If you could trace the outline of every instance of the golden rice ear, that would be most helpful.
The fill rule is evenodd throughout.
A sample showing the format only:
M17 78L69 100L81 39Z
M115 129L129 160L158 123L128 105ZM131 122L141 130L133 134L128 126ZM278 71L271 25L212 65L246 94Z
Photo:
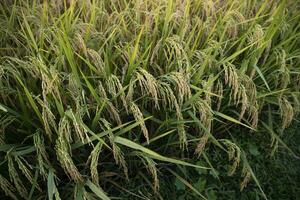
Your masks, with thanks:
M56 0L50 0L49 4L53 9L56 13L58 13L63 9L64 5L64 3L63 5L64 1Z
M121 118L119 114L118 109L114 106L112 102L110 102L110 100L107 95L106 90L103 86L101 82L100 81L98 86L99 90L99 94L101 98L102 97L105 102L105 108L108 112L110 115L111 119L112 119L117 122L117 124L121 125L120 124L122 123ZM112 87L111 85L110 87Z
M247 91L247 95L249 100L249 104L255 105L256 102L257 104L257 89L255 84L251 78L249 76L245 75L243 76L242 77L242 81L241 81L245 87Z
M5 195L10 197L11 199L15 200L19 199L15 196L16 189L13 186L6 178L1 175L0 176L0 188L4 191Z
M114 97L118 94L127 113L128 113L128 103L127 105L124 89L118 77L114 75L110 75L106 81L106 84L108 92Z
M231 101L233 96L233 102L237 102L238 93L240 84L239 83L239 77L237 73L237 70L233 64L229 63L222 65L224 66L225 84L227 84L232 88L230 97Z
M81 52L86 56L88 55L87 50L87 48L85 42L80 33L76 33L75 36L73 44L75 51L79 52L77 53L81 53Z
M136 73L136 78L139 83L140 88L142 92L142 94L148 94L151 96L155 106L155 108L159 109L158 94L157 82L156 80L150 73L145 70L139 67Z
M55 149L56 151L57 158L61 164L62 167L67 175L73 180L77 183L81 183L83 182L83 178L81 174L79 172L70 155L64 147L65 145L61 138L59 138L56 143Z
M55 121L55 117L51 110L50 110L49 106L50 106L48 102L46 100L42 101L43 100L38 99L39 104L42 106L42 117L44 125L45 131L46 134L49 140L52 140L52 136L53 137L55 132L57 132L57 125ZM53 132L52 130L54 130L54 134Z
M127 180L129 179L128 172L128 170L124 155L119 146L114 143L112 144L113 148L113 152L114 158L116 162L116 164L120 165L121 167L122 165L123 171Z
M67 145L64 136L61 134L56 141L55 149L57 157L57 158L61 164L62 167L67 175L73 180L77 183L81 183L83 182L83 178L73 161L73 160L69 153L69 149L68 144Z
M165 69L169 72L173 70L173 69L172 65L175 64L174 69L174 71L178 71L182 73L185 73L189 68L189 64L187 54L184 48L184 43L180 38L179 36L175 35L172 36L167 38L166 37L164 50L165 56L165 57L168 61L170 64L170 68Z
M58 133L57 131L58 136L60 136L64 138L67 142L69 144L71 144L73 141L71 127L71 125L69 121L65 115L64 117L60 119L58 127ZM69 146L68 147L69 149Z
M99 185L99 177L98 168L99 156L101 152L102 148L102 144L100 141L94 148L91 153L88 160L90 160L90 168L92 181L97 185Z
M58 134L58 138L56 139L55 150L57 158L65 172L69 177L77 183L81 183L83 181L83 177L82 177L73 161L73 160L70 154L70 144L72 143L72 139L71 128L70 123L66 116L61 119L59 123Z
M98 85L99 96L105 99L108 99L108 97L105 89L101 81L100 82L99 80Z
M209 138L209 134L205 133L200 139L200 141L199 141L195 150L195 154L199 155L197 156L200 157L205 148L206 143L207 143Z
M184 123L179 123L177 126L178 134L179 134L180 148L182 149L186 149L187 147L187 143L188 145L187 140L186 133L184 125ZM177 118L179 119L177 120L183 120L182 116L181 116Z
M241 102L241 109L239 117L239 121L240 120L243 118L246 111L249 106L248 98L247 93L247 91L243 85L241 85L239 92L239 96L237 104L239 104L240 100Z
M130 106L130 110L134 117L136 121L141 121L140 126L145 138L146 138L148 145L149 143L149 135L148 130L144 122L144 118L142 113L137 105L133 102L132 102Z
M166 37L166 39L160 39L157 43L155 47L154 47L150 58L150 62L151 66L155 66L155 70L157 70L159 74L163 74L174 71L178 71L185 72L189 71L190 67L189 61L186 50L184 48L185 44L184 43L179 36L175 35L171 35L173 36ZM165 69L161 68L159 64L155 61L164 54L164 58L168 64Z
M229 140L225 139L222 139L221 141L227 148L229 161L233 161L233 163L230 169L228 173L230 177L231 176L234 174L240 163L241 157L241 149L234 143Z
M92 49L88 48L87 49L87 53L88 57L92 62L96 68L99 72L99 74L105 74L105 70L104 68L105 64L100 54L96 51Z
M204 12L204 16L201 16L206 18L208 17L213 16L214 16L213 12L214 14L216 10L215 3L213 0L208 0L206 1L201 1L201 5L202 9Z
M260 26L262 25L256 24L253 28L252 32L251 32L247 35L247 39L249 44L255 44L253 48L257 47L259 45L259 41L264 37L264 32L262 27Z
M112 148L113 152L114 159L117 165L120 165L123 169L123 171L127 179L129 179L128 174L128 170L124 155L119 146L113 141L111 141ZM109 139L112 140L114 139Z
M160 49L161 49L163 45L162 46L163 41L161 38L158 42L157 40L156 46L153 48L152 53L150 59L150 64L152 65L156 64L155 60L156 60Z
M169 76L172 81L176 84L176 88L178 92L177 98L178 96L178 102L180 106L182 105L185 100L190 98L191 94L191 92L189 84L185 75L181 72L172 72Z
M142 159L142 160L148 171L149 172L151 173L153 180L153 184L154 192L158 192L159 188L159 183L158 174L158 170L156 166L157 165L155 161L152 159L144 155L141 155Z
M215 93L219 96L215 97L217 98L217 106L216 110L220 110L221 105L223 97L223 85L221 81L219 80L218 80L216 85L215 88Z
M294 110L292 104L284 97L283 97L279 99L279 106L281 114L282 122L282 129L284 129L288 127L291 123L293 121L294 115Z
M244 190L247 186L251 179L251 172L249 168L245 166L243 166L242 174L244 178L243 179L243 180L240 185L240 191Z
M209 137L209 133L207 133L211 131L211 129L213 114L211 108L207 101L203 100L199 98L198 100L194 102L192 106L200 117L200 120L203 125L206 129L206 131L205 131L201 129L200 134L201 132L202 136L199 141L195 150L195 153L200 157L202 153L205 148L205 146L208 141Z
M239 30L241 26L236 25L236 24L240 24L245 21L245 17L239 11L235 10L230 10L232 11L227 12L224 18L224 21L226 21L227 28L227 32L230 38L236 38L238 34Z
M109 103L109 99L106 99L106 109L109 113L111 118L119 125L123 124L122 123L118 110L110 101Z
M256 129L258 125L259 117L259 113L258 108L259 110L258 104L256 101L253 106L252 104L249 109L250 111L249 110L250 115L249 113L250 118L249 116L251 122L251 126Z
M77 100L81 95L80 87L81 87L78 82L76 77L75 74L70 74L68 77L68 83L67 87L69 91L73 91L70 94L71 98L75 100Z
M250 121L253 128L256 128L258 123L258 111L257 92L256 86L255 84L251 78L245 74L240 74L239 79L240 88L238 94L236 105L241 104L241 109L239 119L240 121L244 116L246 113Z
M102 118L100 119L101 123L102 124L100 124L103 130L107 130L108 132L108 136L110 143L112 146L112 151L114 159L116 164L122 167L127 180L129 179L128 174L128 170L124 155L120 148L114 141L115 137L111 130L110 132L111 126L110 128L111 124L105 119Z
M35 184L36 184L37 189L41 191L42 191L38 183L35 183L33 175L30 170L32 170L32 168L26 160L21 157L15 156L15 160L18 165L19 168L22 173L32 185Z
M257 127L258 119L258 103L256 97L257 99L257 91L256 86L251 78L245 74L238 74L237 71L233 65L225 65L224 67L225 79L225 84L228 84L232 89L231 93L230 94L230 102L232 99L234 103L237 107L240 103L241 105L241 109L239 117L240 121L244 116L247 112L247 114L252 124L252 127L255 128Z
M162 98L163 98L162 101L164 102L165 106L168 106L170 110L175 109L176 113L176 116L178 121L182 121L183 119L182 112L181 114L181 109L180 105L179 105L176 97L173 92L173 91L168 83L162 82L160 79L158 83L160 93L159 93ZM179 137L180 144L181 148L185 148L187 144L187 140L185 131L184 124L183 123L179 123L177 126Z
M40 172L44 179L47 175L44 165L50 165L50 164L47 152L46 151L44 142L44 138L39 131L35 133L33 137L34 143L34 145L36 149L37 155L37 159L39 167Z
M180 145L181 149L182 149L186 148L187 144L187 138L184 125L183 123L179 123L177 126L177 128L179 136ZM181 114L181 109L176 100L174 103L174 104L176 112L177 119L178 121L182 121L183 119L182 112Z
M176 98L173 93L171 89L167 83L163 82L160 80L158 80L158 88L159 94L158 92L159 98L160 98L164 108L168 108L173 109L174 107L173 100L178 101L176 99ZM173 96L173 99L172 98Z
M211 131L211 124L213 116L213 114L212 110L210 106L206 101L199 98L198 100L193 103L193 106L197 112L197 113L200 117L200 120L209 132ZM204 132L203 133L204 135Z
M13 181L14 184L17 191L18 191L19 195L25 199L28 197L28 192L24 186L16 169L15 168L13 161L12 154L11 156L8 152L7 157L8 165L10 180Z
M77 109L76 113L72 113L74 112L70 109L71 110L66 111L66 113L72 120L73 127L75 131L76 135L75 136L81 140L81 142L85 143L86 141L89 142L90 142L89 135L88 137L87 130L81 125L83 124L82 120L81 111Z
M106 90L100 80L98 83L99 96L103 98L103 101L105 101L105 108L108 112L110 115L111 119L112 119L120 125L122 123L121 120L118 110L113 104L110 100L107 94ZM113 90L109 92L113 94L115 93L113 92L117 92L118 86L113 85L116 83L111 83L111 81L110 81L106 83L106 84L109 89L107 90ZM124 100L125 102L125 98L124 96Z
M291 74L289 68L289 67L287 63L287 58L286 58L287 56L285 50L281 49L279 50L281 50L279 54L279 61L281 65L280 66L280 79L281 77L280 82L281 89L282 88L287 88L291 81L290 74Z

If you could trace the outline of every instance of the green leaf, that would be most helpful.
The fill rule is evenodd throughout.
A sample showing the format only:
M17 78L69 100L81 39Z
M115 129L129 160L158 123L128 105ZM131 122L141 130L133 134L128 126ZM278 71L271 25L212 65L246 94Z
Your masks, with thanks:
M136 150L140 150L142 152L146 154L150 157L161 161L168 162L176 164L188 166L197 168L210 169L210 168L205 167L197 165L192 164L187 162L171 158L163 156L159 154L132 141L122 137L118 136L116 136L114 140L115 143L119 143L120 144Z
M104 193L103 189L97 186L89 180L86 182L86 184L93 192L95 194L101 199L104 200L110 200L110 198Z
M263 74L256 64L254 66L255 69L258 73L260 77L263 81L268 90L271 92L270 88Z
M56 188L55 182L54 179L54 174L52 169L50 169L48 175L47 182L48 198L49 200L53 200L53 197L57 189Z
M217 197L214 190L210 189L212 190L209 190L207 196L208 194L208 200L217 200Z
M241 125L248 128L252 130L257 130L253 128L243 123L242 123L239 121L229 116L216 111L214 111L214 113L222 118L234 123Z
M249 147L249 151L253 156L257 156L261 154L260 153L258 150L257 146L256 146L253 144L249 144L248 147Z
M185 185L181 182L183 181L181 181L177 178L176 177L175 183L176 189L179 190L185 190Z
M264 98L264 97L273 95L282 93L288 90L289 89L283 89L279 90L266 93L260 94L257 96L257 99Z
M182 181L181 181L177 178L176 177L175 183L176 189L179 190L185 190L186 187L185 186Z
M129 66L126 74L125 81L127 84L132 74L133 73L137 66L135 63L135 62L139 48L139 45L142 34L144 31L144 26L143 26L140 31L139 35L137 36L135 44L134 49L129 59Z
M8 111L1 103L0 106L0 110L5 111L3 112L8 112Z
M41 122L43 122L42 114L41 113L38 108L37 104L35 102L26 86L24 84L18 76L16 76L16 78L23 88L25 92L25 94L30 104L37 115Z
M175 172L172 170L168 168L166 169L171 172L176 178L176 182L175 183L176 187L180 190L180 189L184 190L185 189L184 185L185 186L191 189L194 193L200 197L202 198L200 199L204 199L206 200L206 198L195 188L194 188L192 184L191 184L186 180L179 175Z
M200 192L204 191L206 184L206 179L202 178L199 178L197 182L195 184L194 182L194 186L198 191L199 189L199 193Z

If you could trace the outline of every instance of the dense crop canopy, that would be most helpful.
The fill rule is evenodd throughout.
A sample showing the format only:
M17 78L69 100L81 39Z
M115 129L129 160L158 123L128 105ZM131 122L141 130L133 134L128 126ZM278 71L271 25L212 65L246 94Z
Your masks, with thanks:
M263 140L264 145L272 143L271 149L273 154L280 144L293 156L298 157L282 140L284 131L293 121L299 112L300 98L300 8L296 1L264 0L138 0L134 1L126 0L48 0L6 0L0 3L0 191L12 199L109 199L116 196L131 199L168 199L172 186L167 186L175 179L176 189L184 187L193 193L191 199L213 199L212 194L190 183L189 176L205 172L220 180L219 175L230 176L237 173L240 178L237 184L243 189L252 181L261 197L268 198L247 159L247 155L236 139L236 135L245 135L250 138L261 132L271 135L272 140ZM217 154L227 159L225 168L219 168L215 158Z

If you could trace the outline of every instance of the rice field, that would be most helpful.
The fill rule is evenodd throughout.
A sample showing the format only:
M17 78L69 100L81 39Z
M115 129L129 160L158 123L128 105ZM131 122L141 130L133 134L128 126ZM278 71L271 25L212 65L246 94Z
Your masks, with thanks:
M300 194L299 132L300 88L300 0L89 0L1 0L0 8L0 199L74 199L79 200L108 199L209 199L298 199ZM266 180L272 184L271 190Z

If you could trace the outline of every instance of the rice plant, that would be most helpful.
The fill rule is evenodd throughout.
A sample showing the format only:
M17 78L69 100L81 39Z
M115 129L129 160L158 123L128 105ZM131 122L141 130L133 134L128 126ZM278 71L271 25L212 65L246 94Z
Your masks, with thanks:
M5 0L0 2L0 106L0 197L11 199L160 199L180 198L173 192L174 185L182 185L190 194L183 199L213 199L210 193L206 193L191 183L192 174L208 172L220 181L219 174L241 177L235 183L243 190L253 182L261 198L268 199L268 195L264 190L237 137L242 134L250 138L262 133L270 135L271 139L260 142L268 145L272 157L280 147L284 149L297 160L300 155L283 142L286 130L291 124L296 123L300 107L300 5L298 1L286 0L138 0L134 1L126 0ZM226 163L231 167L220 169L221 162L216 162L216 154L227 156Z

